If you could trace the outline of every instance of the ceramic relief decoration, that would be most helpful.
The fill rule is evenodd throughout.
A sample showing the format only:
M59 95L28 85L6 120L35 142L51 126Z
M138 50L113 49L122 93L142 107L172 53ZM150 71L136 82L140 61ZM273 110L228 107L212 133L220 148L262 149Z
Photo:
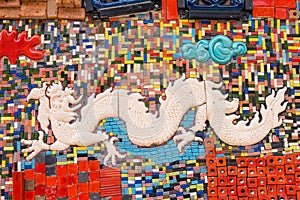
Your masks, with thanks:
M0 1L0 176L1 200L149 200L169 199L167 200L300 200L300 147L299 143L300 99L300 28L298 0L199 0L126 0L122 1L76 0L50 0L40 1L16 0Z

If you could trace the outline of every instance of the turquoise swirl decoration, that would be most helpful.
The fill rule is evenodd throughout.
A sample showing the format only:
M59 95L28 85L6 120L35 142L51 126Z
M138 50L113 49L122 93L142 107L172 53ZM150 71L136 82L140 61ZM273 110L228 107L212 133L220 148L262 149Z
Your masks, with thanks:
M247 52L247 48L245 44L241 42L234 42L229 38L226 36L222 35L218 35L214 37L213 37L211 41L205 40L201 40L195 44L185 44L181 47L181 51L183 58L188 59L188 60L195 59L199 62L205 62L209 60L210 58L215 62L221 64L227 64L233 57L234 56L239 56L244 54Z

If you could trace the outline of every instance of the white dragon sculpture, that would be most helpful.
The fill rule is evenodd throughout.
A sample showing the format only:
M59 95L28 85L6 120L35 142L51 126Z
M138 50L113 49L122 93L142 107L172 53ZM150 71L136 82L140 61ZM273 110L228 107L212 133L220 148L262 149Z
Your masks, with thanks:
M208 120L215 133L221 140L230 145L251 145L259 142L268 134L271 129L281 125L282 121L278 119L278 114L285 110L287 102L283 103L286 88L279 89L276 96L274 91L266 99L266 107L262 104L260 112L257 112L251 122L245 121L239 121L233 124L233 120L239 119L240 115L230 114L237 110L239 102L236 98L230 102L226 100L227 96L221 93L222 82L218 84L208 81L200 81L191 78L186 79L184 75L166 88L166 93L167 99L163 100L160 97L160 108L158 113L149 113L147 108L141 100L145 97L138 93L131 93L127 90L119 89L112 90L111 88L97 95L93 95L88 98L87 103L81 110L81 116L74 112L82 107L80 103L82 96L76 100L73 95L74 90L62 87L61 83L48 86L45 82L42 88L36 88L32 89L26 100L34 99L39 101L38 114L37 118L43 131L39 131L39 140L21 140L22 144L29 145L29 147L22 150L24 152L31 152L26 159L30 160L42 150L63 150L67 148L71 145L88 146L100 142L104 142L108 152L103 162L106 166L111 158L111 164L115 165L116 157L123 158L126 156L119 153L113 144L117 140L116 136L109 139L105 132L100 131L96 131L100 121L108 117L117 117L125 121L129 139L134 144L145 147L150 147L164 144L173 137L174 142L177 143L177 147L180 152L192 141L202 141L201 137L196 137L196 131L202 131L206 128L205 123ZM179 126L183 116L192 106L197 109L194 125L188 129ZM44 132L48 133L50 125L56 140L53 144L49 145L43 142ZM182 134L175 134L178 130Z

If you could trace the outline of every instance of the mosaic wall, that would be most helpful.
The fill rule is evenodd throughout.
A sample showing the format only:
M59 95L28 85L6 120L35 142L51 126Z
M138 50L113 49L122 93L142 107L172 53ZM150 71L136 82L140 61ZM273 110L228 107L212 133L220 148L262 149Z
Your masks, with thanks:
M94 21L87 17L84 22L40 20L0 20L0 29L16 30L20 33L25 30L30 38L37 34L41 36L41 42L36 49L44 51L44 59L35 61L23 55L18 58L16 64L12 64L5 56L0 63L1 82L0 99L0 119L1 199L178 199L300 199L300 155L298 138L300 85L299 78L300 45L299 20L253 19L242 21L185 20L163 21L158 13L141 14L131 18L114 18L106 22ZM83 95L82 104L86 104L90 95L102 93L111 86L114 90L123 89L146 96L144 101L152 114L160 108L159 98L167 96L165 91L168 85L184 75L187 77L224 83L224 92L228 93L228 99L238 98L240 102L237 114L241 114L241 119L252 119L256 111L260 110L267 96L283 87L287 87L284 100L288 103L286 110L278 116L284 121L281 126L273 129L260 143L248 146L231 146L221 141L207 123L206 131L196 133L204 142L193 142L180 154L172 139L160 146L146 148L135 145L129 140L125 122L118 118L106 118L99 123L98 130L103 130L111 137L117 137L115 144L118 151L127 157L116 160L116 166L104 166L104 158L107 152L103 143L85 147L72 146L63 151L43 151L30 161L25 160L28 154L20 151L27 147L21 144L21 139L37 139L41 126L37 118L38 114L39 100L25 100L32 89L41 87L44 82L49 84L61 82L63 86L73 88L77 97ZM244 42L249 50L242 56L234 56L230 63L223 65L209 61L202 63L182 58L180 48L183 44L196 42L205 39L209 40L219 34L227 36L236 42ZM195 108L191 108L183 117L180 125L186 128L191 127L195 120ZM44 141L51 145L56 139L51 129L44 136Z

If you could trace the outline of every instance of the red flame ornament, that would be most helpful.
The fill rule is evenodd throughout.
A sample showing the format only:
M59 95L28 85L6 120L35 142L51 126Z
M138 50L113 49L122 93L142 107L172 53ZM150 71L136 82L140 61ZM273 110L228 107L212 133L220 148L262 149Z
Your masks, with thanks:
M16 30L13 30L10 34L7 30L3 29L0 34L0 60L3 56L7 56L11 64L16 64L18 57L24 55L33 60L40 60L44 57L44 53L40 50L36 50L34 47L39 44L40 44L41 40L39 35L35 35L30 38L29 39L26 31L21 32L18 38L18 34Z

